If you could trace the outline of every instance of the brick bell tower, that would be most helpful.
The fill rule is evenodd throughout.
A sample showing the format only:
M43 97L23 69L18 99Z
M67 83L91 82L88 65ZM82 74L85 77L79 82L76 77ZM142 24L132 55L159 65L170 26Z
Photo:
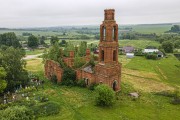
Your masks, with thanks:
M116 22L114 18L115 12L115 10L113 9L108 9L104 10L104 20L102 24L100 26L100 34L99 53L99 62L95 67L96 84L97 83L101 83L106 84L111 87L114 91L118 91L120 90L121 72L121 65L118 61L118 50L119 46L118 41L118 24L116 24Z

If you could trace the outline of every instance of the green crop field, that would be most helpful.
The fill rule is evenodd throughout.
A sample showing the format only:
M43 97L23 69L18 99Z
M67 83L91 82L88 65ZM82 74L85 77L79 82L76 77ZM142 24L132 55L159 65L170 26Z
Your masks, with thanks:
M158 48L160 45L158 42L150 40L120 40L119 43L120 47L127 46L132 46L136 48L140 48L143 49L147 47L148 46L154 46Z
M62 35L62 33L60 32L46 31L31 31L25 30L27 31L21 30L0 30L0 34L11 32L14 32L17 36L21 36L23 34L21 33L28 32L26 33L31 33L36 36L51 36Z
M173 25L136 25L131 27L134 29L132 30L140 33L146 33L144 34L153 33L160 34L170 30L172 26Z
M27 51L26 50L26 55L33 55L40 54L44 52L44 49L35 49L33 50L29 51L31 50Z

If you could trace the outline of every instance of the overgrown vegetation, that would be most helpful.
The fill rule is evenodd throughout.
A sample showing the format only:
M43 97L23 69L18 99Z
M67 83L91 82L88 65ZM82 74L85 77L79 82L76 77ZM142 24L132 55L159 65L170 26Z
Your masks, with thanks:
M28 73L24 68L26 64L26 62L22 59L25 55L25 52L22 50L18 48L8 47L3 47L5 48L1 48L0 51L1 56L0 57L0 66L1 66L6 70L4 71L8 74L6 74L5 79L7 83L6 91L7 90L13 91L14 89L15 88L21 84L23 85L23 86L27 84L29 80L28 75Z
M62 70L64 70L63 73L62 80L61 84L63 85L72 86L76 84L76 73L75 72L72 68L66 67Z
M96 100L96 104L102 106L112 106L114 102L115 98L115 93L109 86L102 84L103 85L98 85L95 89L96 94L97 92Z
M12 107L8 107L7 109L3 110L0 111L1 120L33 120L35 119L34 112L26 107L24 106L14 106Z

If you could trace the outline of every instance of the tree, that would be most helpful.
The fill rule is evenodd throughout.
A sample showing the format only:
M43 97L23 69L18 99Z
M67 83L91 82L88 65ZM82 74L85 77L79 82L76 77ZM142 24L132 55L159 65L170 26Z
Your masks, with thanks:
M174 46L172 42L170 41L166 41L162 43L162 48L164 49L166 53L173 53Z
M89 66L90 64L93 68L95 65L95 63L94 56L91 56L89 63Z
M180 25L175 25L172 27L171 28L170 32L179 32L180 30Z
M69 67L65 67L63 70L62 82L60 83L63 85L71 86L75 84L76 78L76 73L73 69Z
M86 35L82 35L81 34L80 39L90 39L90 37Z
M69 51L75 51L75 48L72 42L68 42L65 47L63 52L64 56L68 57L69 55Z
M59 41L58 37L56 36L51 36L51 40L50 41L51 45L52 45Z
M180 49L180 39L174 42L174 47L178 49Z
M155 60L157 59L157 53L148 53L146 54L145 55L146 59L150 59Z
M95 89L97 95L96 96L96 104L102 106L109 106L113 105L115 98L115 93L109 86L102 84L100 85L98 85Z
M35 48L37 48L39 44L38 38L33 35L32 35L28 37L28 47Z
M6 81L4 80L6 76L6 73L3 67L0 67L0 93L2 93L6 87L7 85Z
M67 43L65 40L62 40L60 43L61 48L62 47L65 47Z
M23 31L22 36L31 36L32 34L33 33L24 32Z
M10 91L14 90L14 88L21 84L24 85L26 85L29 81L28 74L26 70L24 68L26 64L26 62L22 59L25 55L25 51L21 50L23 49L16 48L16 49L12 47L8 47L7 49L0 50L1 55L0 58L0 64L5 70L7 74L5 78L5 79L7 83L7 90L12 90Z
M62 68L64 65L64 63L62 59L63 55L63 53L59 46L60 45L56 42L53 46L50 47L49 51L44 51L43 58L43 60L44 62L49 59L52 60L53 60L59 63L61 66Z
M18 47L22 47L21 46L18 39L17 40L17 35L16 37L15 33L11 32L7 33L5 33L1 35L0 36L0 46L4 45L7 46L12 46L16 48Z
M74 60L74 66L75 68L79 68L83 66L86 62L86 60L81 57L76 56Z
M79 46L78 53L78 55L82 57L86 55L87 43L88 42L82 41Z
M43 36L40 38L40 44L42 45L47 44L45 42L46 38L47 37Z

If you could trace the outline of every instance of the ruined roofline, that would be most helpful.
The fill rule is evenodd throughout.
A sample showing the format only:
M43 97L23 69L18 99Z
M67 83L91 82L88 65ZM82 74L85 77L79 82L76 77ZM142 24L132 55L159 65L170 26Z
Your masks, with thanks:
M106 9L103 11L115 11L115 9Z

